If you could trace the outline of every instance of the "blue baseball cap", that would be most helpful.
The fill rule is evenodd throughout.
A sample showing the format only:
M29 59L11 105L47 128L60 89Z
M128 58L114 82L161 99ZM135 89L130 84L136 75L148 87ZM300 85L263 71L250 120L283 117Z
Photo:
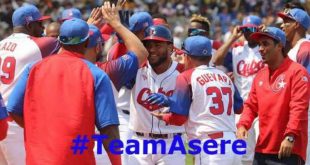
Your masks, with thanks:
M12 16L12 22L14 27L19 26L23 26L32 22L38 21L42 21L52 18L49 16L42 16L39 10L36 6L32 5L25 5L15 10Z
M91 24L89 24L89 41L88 48L90 48L94 47L99 43L104 43L104 41L101 35L101 33L99 29L95 26Z
M248 16L243 19L242 26L240 26L240 28L251 27L256 27L261 25L262 23L262 19L259 17L255 15L250 15Z
M153 25L153 21L151 15L147 12L138 12L134 14L129 18L129 29L133 32L135 32L146 28Z
M149 26L145 31L145 36L143 40L143 41L152 40L160 41L164 42L168 42L173 43L173 38L171 32L167 27L160 25Z
M207 37L203 36L192 36L187 38L186 38L184 42L183 43L182 49L184 52L186 54L190 56L212 56L212 47L211 42Z
M268 27L262 31L253 33L250 37L250 38L254 40L258 40L262 37L268 37L274 39L278 41L284 46L286 45L286 38L285 34L281 29L274 27Z
M310 18L307 12L301 9L297 8L293 8L293 9L286 10L283 12L278 13L277 15L283 19L284 19L286 18L291 19L297 22L303 26L306 30L310 27Z
M75 8L68 8L70 9L66 9L62 12L61 16L60 21L64 21L69 19L76 18L82 19L82 15L79 9Z
M87 23L83 20L77 18L73 18L73 19L66 20L61 26L60 29L59 40L62 44L69 45L76 45L81 43L85 41L89 38L89 27Z

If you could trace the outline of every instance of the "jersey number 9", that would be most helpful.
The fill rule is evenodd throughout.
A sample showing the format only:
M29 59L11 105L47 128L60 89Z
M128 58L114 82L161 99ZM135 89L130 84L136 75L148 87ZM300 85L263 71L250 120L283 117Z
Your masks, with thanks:
M2 72L1 76L0 74L0 79L2 84L10 84L14 79L15 74L16 60L14 57L9 57L10 56L4 58L0 58L0 64Z

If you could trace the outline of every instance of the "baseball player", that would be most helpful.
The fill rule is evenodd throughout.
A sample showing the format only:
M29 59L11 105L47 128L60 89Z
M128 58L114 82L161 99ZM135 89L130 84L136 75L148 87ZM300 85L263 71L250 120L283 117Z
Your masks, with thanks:
M168 124L177 125L183 125L185 122L185 127L187 135L190 140L199 139L201 140L201 148L206 140L211 139L216 140L219 145L223 139L228 139L232 141L236 140L235 133L236 129L235 124L235 111L240 113L242 108L236 109L233 108L234 102L233 95L235 91L233 83L225 73L213 67L208 66L212 56L211 40L203 36L193 36L188 38L184 42L183 49L187 55L185 58L185 65L188 69L177 77L175 93L171 98L169 98L159 93L150 95L147 100L151 105L164 106L170 106L169 113L153 113L154 115ZM241 157L237 155L230 149L226 151L225 155L219 153L214 155L209 155L203 152L195 155L195 164L198 165L210 165L208 164L217 165L239 165L241 162Z
M146 98L152 93L157 92L162 93L168 96L172 95L176 86L176 78L182 71L183 66L174 61L170 58L173 48L172 38L170 30L163 26L151 26L146 30L146 34L143 40L144 45L149 53L147 65L139 69L136 77L134 86L132 90L130 109L130 114L129 127L133 132L132 139L137 139L142 145L144 139L161 139L166 142L167 152L173 140L173 135L180 135L184 133L184 127L167 125L155 117L151 115L150 111L167 111L167 108L151 105L146 102ZM169 154L157 154L155 155L150 152L147 154L129 155L129 165L146 164L150 165L161 164L165 164L170 165L172 164L185 165L185 156L180 153ZM160 152L160 147L158 147L158 153Z
M190 21L190 25L188 31L188 36L194 36L199 35L207 37L209 37L210 30L211 28L211 24L207 17L202 17L204 16L194 14L191 18ZM218 41L213 40L209 40L211 41L212 49L212 54L216 54L214 53L221 47L222 43Z
M109 77L104 72L88 61L83 59L84 53L88 44L89 32L89 28L87 23L80 19L74 18L64 22L61 26L59 39L63 48L57 55L46 58L41 61L28 66L10 96L7 108L14 119L25 128L25 136L26 160L27 164L42 164L51 165L60 164L95 165L94 153L92 149L94 144L92 140L86 146L91 149L86 150L80 155L74 155L70 147L73 141L78 135L82 136L86 135L90 139L95 132L95 124L101 134L107 135L108 139L102 142L105 148L113 165L121 165L120 155L114 155L109 152L109 142L114 139L119 139L117 112ZM48 79L44 76L48 75Z
M295 8L291 9L288 9L283 12L278 13L278 16L282 18L283 22L281 26L282 30L285 32L287 39L288 43L290 44L292 48L290 49L288 53L288 57L292 60L299 63L304 66L307 70L310 75L310 53L309 46L310 48L310 43L309 39L306 38L307 30L309 29L310 25L310 18L307 12L301 9ZM310 139L308 138L307 156L306 163L308 165L310 165ZM310 136L310 123L309 121L308 130L308 136ZM308 115L308 120L310 120L310 108L309 106Z
M111 26L115 28L115 32L117 32L120 37L124 38L123 41L126 46L128 50L127 53L116 59L104 62L97 62L96 65L100 68L105 71L110 78L112 83L113 92L117 103L120 89L127 83L135 77L139 66L145 63L148 53L138 37L123 26L119 20L118 13L116 10L113 18L112 15L107 15L106 12L102 12L107 23ZM86 54L86 58L94 64L102 52L103 40L100 32L98 28L93 25L89 25L90 29L90 40ZM120 126L120 136L122 141L125 142L129 139L128 134L128 121L126 121L127 125L122 126L122 123ZM124 115L119 115L125 113L117 106L119 117L120 123L124 122ZM127 164L128 160L127 161L128 154L122 154L122 163L123 165ZM126 115L127 120L129 119L129 115ZM102 9L105 10L111 10L109 9ZM108 164L105 161L104 164ZM119 26L123 28L119 28Z
M131 138L132 134L128 127L129 123L130 111L130 96L131 92L130 88L133 88L127 80L122 82L124 83L117 82L117 88L121 89L117 89L118 93L117 103L117 107L119 111L118 115L120 120L120 127L121 140L126 141ZM149 13L145 12L137 12L132 15L129 19L128 26L129 30L134 34L141 40L143 39L145 29L153 24L152 19ZM128 48L128 43L136 43L129 40L125 43L126 36L122 36L118 34L120 38L118 42L111 47L108 53L107 62L115 60L128 53L128 51L133 51ZM140 54L136 54L139 60L138 68L143 65L148 54L147 52ZM127 71L131 71L136 67L129 69L125 72L123 72L125 76L121 76L117 71L117 73L122 79L123 81L126 76L126 79L131 77L133 81L134 79L137 71L131 73L136 73L134 74L125 74L129 72ZM122 157L123 164L125 165L128 160L128 155L124 154ZM133 47L138 47L144 48L143 46L138 46L141 44L137 44ZM109 66L111 64L100 66L100 68L105 68L105 66ZM111 79L116 78L116 76L111 76ZM122 58L124 59L128 58L127 56ZM124 20L126 18L120 18ZM121 69L126 69L125 67ZM116 75L115 73L111 75ZM126 20L124 23L126 24ZM126 60L129 62L130 60Z
M289 59L284 53L284 48L286 44L286 40L285 33L280 29L273 27L268 27L262 31L253 33L250 38L259 42L259 50L264 63L268 64L268 67L265 67L259 71L253 81L249 97L244 105L244 110L239 121L237 134L238 138L245 138L248 134L247 130L251 127L253 121L257 116L259 119L259 136L256 145L253 165L270 164L303 164L306 159L307 130L308 120L307 116L309 103L309 89L310 91L309 75L306 70L299 64Z
M310 55L309 50L310 42L306 37L307 30L309 29L310 25L310 18L307 12L301 9L295 8L291 9L287 9L286 11L278 13L278 16L282 18L283 20L281 27L285 33L288 41L291 47L293 47L289 50L288 54L289 58L303 65L308 71L310 74Z
M253 15L249 15L243 19L243 23L242 26L236 26L231 36L216 53L213 59L213 63L217 65L222 65L225 57L230 48L232 47L232 53L231 60L233 65L232 70L234 79L234 83L240 92L242 99L245 101L248 97L249 92L254 78L257 72L265 66L263 62L260 54L258 45L256 41L250 39L250 36L252 33L257 31L262 22L262 20L257 16ZM256 119L253 125L249 132L249 136L246 140L247 144L247 152L242 158L242 164L247 165L252 164L254 156L254 152L256 141L256 137L258 137L258 124ZM235 42L242 36L247 40L243 42ZM236 115L236 121L238 121L240 117L239 115Z
M40 60L45 57L58 51L59 45L57 39L48 37L42 37L44 27L41 22L51 17L47 16L42 16L37 8L32 5L26 5L15 10L12 17L13 29L13 34L1 41L0 42L1 72L0 93L2 94L5 104L8 102L8 97L24 69L28 63ZM21 165L25 164L25 160L23 130L16 123L9 119L9 131L8 138L1 142L0 163L2 165Z

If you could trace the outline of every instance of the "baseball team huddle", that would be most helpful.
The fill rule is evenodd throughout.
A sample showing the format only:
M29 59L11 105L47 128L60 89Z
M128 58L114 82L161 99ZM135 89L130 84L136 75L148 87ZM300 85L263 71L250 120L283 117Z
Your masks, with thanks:
M228 40L222 43L209 38L210 24L208 18L194 14L190 20L187 37L184 41L181 49L174 47L171 27L165 18L152 16L147 12L132 13L121 9L125 1L120 1L116 4L107 1L100 7L94 8L88 20L84 22L81 12L75 8L64 9L58 22L51 23L45 28L42 24L51 17L42 15L35 5L25 5L15 10L12 17L13 34L0 41L0 98L1 102L0 117L0 165L109 165L186 165L186 159L191 159L191 165L310 165L310 127L308 123L310 116L309 102L310 98L310 40L305 38L310 25L310 16L302 7L287 7L277 14L283 21L280 28L263 25L260 17L253 15L246 16L240 26L236 26ZM131 139L138 141L142 152L144 140L160 139L165 141L165 146L156 146L158 153L165 147L169 150L175 136L180 136L185 143L191 140L200 139L200 148L207 147L202 143L213 138L220 146L221 140L246 140L246 154L240 155L234 153L228 142L225 153L208 154L201 152L190 157L180 152L170 154L152 154L152 148L145 154L127 154L117 155L110 152L109 143L117 138L125 142ZM83 154L73 154L71 148L73 139L80 135L91 136L95 134L107 135L108 139L102 142L106 153L98 156L92 149L96 150L95 142L90 142ZM112 41L113 45L109 49L105 60L102 55L107 43Z

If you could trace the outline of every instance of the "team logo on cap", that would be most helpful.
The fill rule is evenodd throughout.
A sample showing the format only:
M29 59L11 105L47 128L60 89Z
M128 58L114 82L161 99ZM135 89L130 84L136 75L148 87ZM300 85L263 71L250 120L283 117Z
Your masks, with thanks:
M26 16L25 18L27 22L30 22L34 20L32 16Z
M143 23L143 26L144 28L149 26L148 22L144 22L146 23Z
M246 23L250 23L251 21L250 17L247 17L245 21Z
M69 10L68 16L73 16L73 11L71 10Z
M156 32L154 28L151 28L150 31L150 36L152 36L156 34Z
M207 55L208 54L208 50L206 49L205 49L202 51L203 55Z
M93 31L89 31L89 33L87 33L91 36L95 33Z

